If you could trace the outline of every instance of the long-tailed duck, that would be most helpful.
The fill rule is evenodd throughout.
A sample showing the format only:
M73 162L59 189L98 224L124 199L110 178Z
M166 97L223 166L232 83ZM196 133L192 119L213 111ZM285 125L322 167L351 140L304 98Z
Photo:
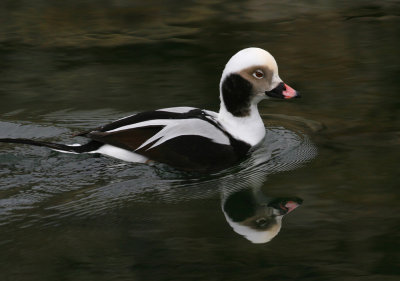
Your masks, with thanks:
M278 198L268 197L262 192L260 188L254 188L250 189L244 189L228 194L222 202L222 209L228 223L236 233L240 234L253 243L264 243L268 242L278 234L282 226L282 220L284 216L291 212L302 204L303 200L297 197L286 197Z
M149 161L154 161L165 163L178 169L202 171L218 170L231 166L245 157L251 148L260 143L266 134L264 125L258 111L257 105L261 100L271 98L289 99L300 96L297 92L282 81L279 76L277 63L270 53L260 48L246 48L235 54L226 65L220 81L220 108L219 113L191 107L174 107L139 113L123 118L106 125L77 135L91 139L84 145L67 145L27 139L2 138L0 142L19 143L48 147L57 151L73 153L99 153L127 161L145 163Z

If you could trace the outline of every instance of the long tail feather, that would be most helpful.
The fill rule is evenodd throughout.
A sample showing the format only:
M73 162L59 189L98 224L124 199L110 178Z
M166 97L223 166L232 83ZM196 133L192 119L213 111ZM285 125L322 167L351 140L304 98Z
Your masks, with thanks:
M37 146L46 147L56 150L64 152L81 153L83 153L92 151L96 150L103 145L102 143L95 141L91 141L86 144L81 145L77 146L73 146L62 144L48 142L42 141L38 141L29 139L19 138L0 138L0 142L6 143L10 143L25 144Z

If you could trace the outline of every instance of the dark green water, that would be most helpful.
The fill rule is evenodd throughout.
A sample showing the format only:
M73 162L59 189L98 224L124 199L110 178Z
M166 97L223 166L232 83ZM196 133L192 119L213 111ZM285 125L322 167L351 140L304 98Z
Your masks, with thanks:
M399 195L400 123L400 1L272 1L268 3L261 1L151 1L147 3L123 1L69 1L67 5L48 1L1 1L0 9L0 137L26 137L73 143L72 134L139 111L182 105L218 110L218 85L223 66L234 53L245 47L256 46L269 50L279 63L281 79L303 93L303 98L288 102L265 101L259 106L266 125L267 139L251 158L231 169L214 175L186 176L161 165L153 167L140 164L131 164L104 157L61 154L41 148L0 144L0 280L352 280L398 280L400 273L399 245L400 221ZM254 244L235 232L225 218L221 205L236 190L258 191L269 197L301 197L304 201L302 206L284 217L281 232L267 244Z

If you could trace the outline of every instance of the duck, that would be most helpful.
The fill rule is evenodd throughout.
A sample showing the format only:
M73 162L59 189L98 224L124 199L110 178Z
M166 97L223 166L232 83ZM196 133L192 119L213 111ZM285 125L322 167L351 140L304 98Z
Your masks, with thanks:
M238 163L248 156L252 149L259 145L265 137L266 131L257 106L259 102L265 99L289 99L301 97L298 92L283 82L278 73L278 65L273 56L266 50L255 47L249 47L241 50L231 57L223 70L219 86L220 98L220 108L218 112L186 106L165 108L156 110L137 113L117 120L111 123L74 135L88 139L87 143L70 145L23 138L0 138L1 143L15 143L46 147L60 152L80 154L85 153L105 155L129 162L146 163L163 163L179 170L190 171L213 171L225 169Z
M269 242L278 235L281 229L283 218L297 208L304 202L300 197L269 197L264 194L260 187L256 188L248 188L235 191L225 195L221 203L221 207L226 220L234 232L242 236L254 244L260 244Z

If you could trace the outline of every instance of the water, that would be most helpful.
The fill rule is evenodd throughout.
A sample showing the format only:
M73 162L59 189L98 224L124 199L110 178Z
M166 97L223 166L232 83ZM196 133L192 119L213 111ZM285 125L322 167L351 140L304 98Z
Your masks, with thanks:
M56 4L49 1L3 1L0 7L0 115L0 136L36 138L69 143L79 141L71 138L72 134L136 112L164 107L189 105L214 110L218 109L218 84L224 64L239 49L255 45L268 50L277 58L283 80L302 93L303 98L290 101L264 101L260 106L268 137L251 157L236 167L211 175L187 175L161 165L150 166L126 163L105 157L63 154L28 146L0 145L0 280L369 280L399 280L399 185L400 131L399 127L400 21L400 3L396 1L305 1L301 3L274 0L267 5L261 1L211 1L206 3L173 1L144 4L127 1L70 1L66 4ZM267 198L298 197L304 200L302 205L283 219L281 232L268 243L255 244L233 230L224 215L223 206L227 199L241 190L250 191L260 200Z

